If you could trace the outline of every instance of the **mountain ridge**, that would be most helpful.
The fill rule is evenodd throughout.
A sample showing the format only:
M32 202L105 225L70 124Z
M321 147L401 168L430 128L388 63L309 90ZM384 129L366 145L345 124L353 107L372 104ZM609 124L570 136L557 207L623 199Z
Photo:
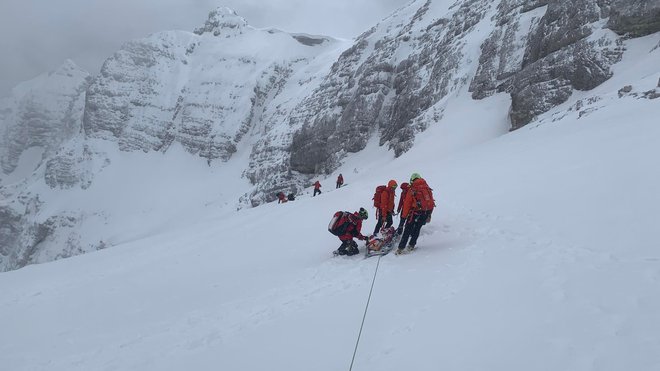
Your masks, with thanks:
M510 128L487 122L477 126L486 140L535 121L538 116L575 99L578 92L591 90L611 78L613 69L625 53L622 43L628 38L658 32L656 21L660 3L592 0L550 2L541 0L462 1L420 0L411 2L357 38L352 44L329 37L287 33L271 29L256 30L229 8L213 10L203 26L193 31L165 31L128 43L106 61L98 76L78 78L68 113L49 119L52 124L20 125L9 116L16 110L5 100L0 131L7 133L0 149L3 168L1 192L7 201L0 205L1 221L13 227L0 231L1 266L16 268L35 261L39 251L53 250L48 256L69 256L107 246L110 232L87 227L107 218L103 203L74 209L61 206L54 198L88 193L98 177L121 162L122 152L142 154L146 162L179 148L205 162L212 174L225 166L240 185L223 203L230 209L260 205L273 200L278 191L302 193L314 178L329 176L374 140L394 157L405 155L429 126L440 125L451 135L463 125L454 113L447 118L448 108L466 94L479 101L498 94L508 96ZM47 147L23 178L15 183L10 173L23 155L36 146ZM53 144L31 140L42 136L20 132L27 126L58 133ZM630 27L630 19L642 19L640 27ZM211 174L209 183L219 181ZM40 110L29 108L30 115Z

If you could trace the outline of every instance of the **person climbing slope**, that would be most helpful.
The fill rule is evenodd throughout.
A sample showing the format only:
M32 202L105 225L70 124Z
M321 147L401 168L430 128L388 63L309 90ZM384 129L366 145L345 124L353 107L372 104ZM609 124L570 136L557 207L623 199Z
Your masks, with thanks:
M317 195L318 194L316 193L321 194L321 189L320 191L321 186L320 182L317 180L314 184L314 190L313 197Z
M340 188L343 184L344 181L343 178L342 174L340 173L337 179L336 184L336 189Z

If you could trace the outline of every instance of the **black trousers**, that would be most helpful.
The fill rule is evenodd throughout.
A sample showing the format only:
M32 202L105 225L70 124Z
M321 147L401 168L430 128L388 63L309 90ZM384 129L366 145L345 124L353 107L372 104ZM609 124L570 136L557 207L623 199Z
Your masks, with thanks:
M337 251L338 251L339 255L350 255L348 256L354 255L359 253L359 251L357 243L352 239L351 240L347 240L343 241Z
M421 212L410 215L407 220L403 234L399 244L398 248L401 249L405 248L408 243L409 238L410 240L409 245L415 246L421 230L421 226L425 225L429 215L429 212Z
M386 228L387 228L393 225L393 217L391 212L388 212L386 218L385 225L383 225L383 221L382 217L379 216L381 215L377 215L378 219L378 221L376 225L374 231L373 235L374 234L378 233L380 231L381 227Z
M313 196L315 196L318 194L316 193L321 194L321 190L319 189L314 189L314 193Z
M399 235L401 235L403 232L405 223L407 219L402 217L400 217L399 225L398 225L396 233Z

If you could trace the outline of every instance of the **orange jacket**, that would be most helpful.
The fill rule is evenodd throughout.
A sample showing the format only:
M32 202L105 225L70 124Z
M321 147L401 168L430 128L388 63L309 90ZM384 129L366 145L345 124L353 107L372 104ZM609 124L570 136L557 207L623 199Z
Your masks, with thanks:
M417 210L417 206L413 194L416 186L427 187L429 186L423 178L416 178L410 185L405 197L401 214L402 217L407 218L410 213L415 213Z
M395 189L388 187L381 193L380 208L380 215L384 217L388 212L393 213L395 205L394 198L395 200Z

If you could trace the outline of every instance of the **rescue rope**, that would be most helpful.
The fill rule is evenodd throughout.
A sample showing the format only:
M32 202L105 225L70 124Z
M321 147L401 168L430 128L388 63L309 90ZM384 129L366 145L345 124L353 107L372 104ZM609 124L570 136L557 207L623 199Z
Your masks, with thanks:
M371 287L369 293L364 312L361 325L359 331L354 351L350 366L348 371L352 371L352 369L357 351L361 336L368 309L374 286L380 262L382 255L378 257L377 265L376 267L372 281Z

